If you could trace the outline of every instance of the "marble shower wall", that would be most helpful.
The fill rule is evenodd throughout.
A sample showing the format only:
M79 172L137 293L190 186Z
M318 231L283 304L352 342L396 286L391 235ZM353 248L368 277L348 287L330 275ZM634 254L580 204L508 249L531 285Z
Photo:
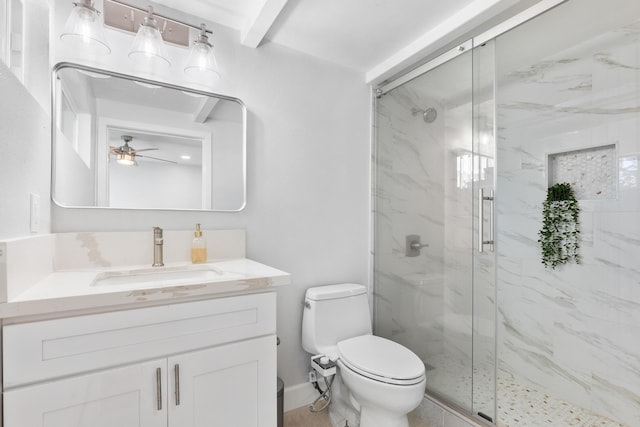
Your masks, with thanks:
M376 334L392 339L410 348L424 361L427 368L427 388L470 410L471 395L470 380L466 386L451 387L452 382L463 383L452 379L463 376L471 380L471 343L472 319L471 302L472 184L460 189L458 160L472 151L470 86L457 103L447 103L424 87L434 85L429 76L422 76L384 95L377 103L375 213L375 281L374 296L375 312L374 327ZM406 257L405 252L405 235L420 234L423 243L430 244L416 257ZM434 122L426 123L420 113L413 115L411 109L422 109L433 107L439 114ZM461 60L466 66L471 64L469 57Z
M498 291L498 352L501 375L630 426L637 426L640 416L640 209L640 5L620 4L628 9L617 19L625 23L581 38L567 46L562 34L544 55L513 50L514 45L522 45L520 38L558 29L549 23L556 17L570 39L574 30L565 30L562 16L571 16L573 22L582 22L582 11L598 14L593 8L607 8L599 12L608 19L591 21L593 26L604 25L620 2L604 5L589 0L589 4L573 2L549 12L550 16L532 21L512 34L508 33L496 40L498 137L497 163ZM615 145L616 198L581 201L582 265L564 265L554 271L543 268L537 242L548 179L548 154ZM517 68L512 67L515 55L520 61Z
M376 333L394 340L411 348L427 363L429 353L442 348L442 325L433 320L443 317L443 291L444 205L440 202L444 196L442 151L443 121L438 119L430 124L411 114L411 108L421 108L426 101L405 86L386 95L378 104L376 170L377 178L375 207L376 211L375 275L376 281L374 293ZM405 235L420 234L423 243L428 243L429 247L422 249L420 257L405 257ZM426 155L426 146L431 148L430 155Z

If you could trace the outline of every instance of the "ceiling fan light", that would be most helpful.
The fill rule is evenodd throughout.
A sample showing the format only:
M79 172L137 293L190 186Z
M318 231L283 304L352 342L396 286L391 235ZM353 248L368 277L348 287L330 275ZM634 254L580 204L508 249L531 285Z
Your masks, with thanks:
M143 22L139 28L128 56L132 61L145 68L149 67L154 70L157 69L168 68L170 64L163 39L157 26L156 20L153 17L153 12L152 7L149 7L149 11Z
M70 42L80 49L101 55L109 54L111 50L107 41L102 21L100 17L100 12L94 7L93 0L80 0L73 3L73 8L60 37L63 41Z
M201 83L212 83L220 78L217 62L213 50L213 46L209 43L207 34L206 26L202 23L200 35L194 43L190 51L188 59L184 69L185 74L191 79Z
M135 155L130 153L117 153L116 156L116 160L118 164L129 166L137 166L138 164L136 160L135 159Z

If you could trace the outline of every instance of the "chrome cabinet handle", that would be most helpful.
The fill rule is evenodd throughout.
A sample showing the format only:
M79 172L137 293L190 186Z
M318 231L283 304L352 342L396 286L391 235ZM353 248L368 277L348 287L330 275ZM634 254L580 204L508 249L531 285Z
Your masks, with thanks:
M157 409L158 411L162 410L162 392L161 377L162 373L161 368L157 368L156 371L156 382L157 404Z
M174 371L175 391L175 402L176 406L180 406L180 379L179 368L179 364L175 364L174 367Z
M478 197L478 212L479 210L478 219L478 252L481 253L484 251L484 245L490 245L490 251L494 252L494 193L493 189L489 189L489 196L484 196L484 188L479 188ZM490 233L489 240L484 240L484 204L485 200L490 202L489 235Z

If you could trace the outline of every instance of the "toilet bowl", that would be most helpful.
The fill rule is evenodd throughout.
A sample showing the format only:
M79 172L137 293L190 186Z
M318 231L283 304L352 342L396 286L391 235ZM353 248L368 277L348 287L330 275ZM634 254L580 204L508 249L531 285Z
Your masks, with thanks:
M337 362L339 376L349 392L351 401L360 413L360 427L408 427L407 414L419 405L423 397L426 382L424 364L415 354L405 347L388 339L372 335L367 293L365 286L354 284L342 284L310 288L305 295L305 307L303 315L303 347L311 354L323 354Z
M370 427L408 427L407 414L419 405L423 397L426 382L424 366L421 360L410 350L392 341L372 335L365 335L338 342L339 357L337 362L342 379L360 406L361 426Z

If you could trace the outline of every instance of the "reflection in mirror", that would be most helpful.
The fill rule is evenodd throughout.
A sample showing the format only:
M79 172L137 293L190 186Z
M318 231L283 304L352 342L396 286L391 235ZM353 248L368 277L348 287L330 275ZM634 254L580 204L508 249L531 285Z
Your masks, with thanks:
M241 100L97 70L72 64L59 64L54 71L54 114L52 199L63 207L92 207L130 209L172 209L238 211L244 207L246 192L245 150L246 146L246 110Z

